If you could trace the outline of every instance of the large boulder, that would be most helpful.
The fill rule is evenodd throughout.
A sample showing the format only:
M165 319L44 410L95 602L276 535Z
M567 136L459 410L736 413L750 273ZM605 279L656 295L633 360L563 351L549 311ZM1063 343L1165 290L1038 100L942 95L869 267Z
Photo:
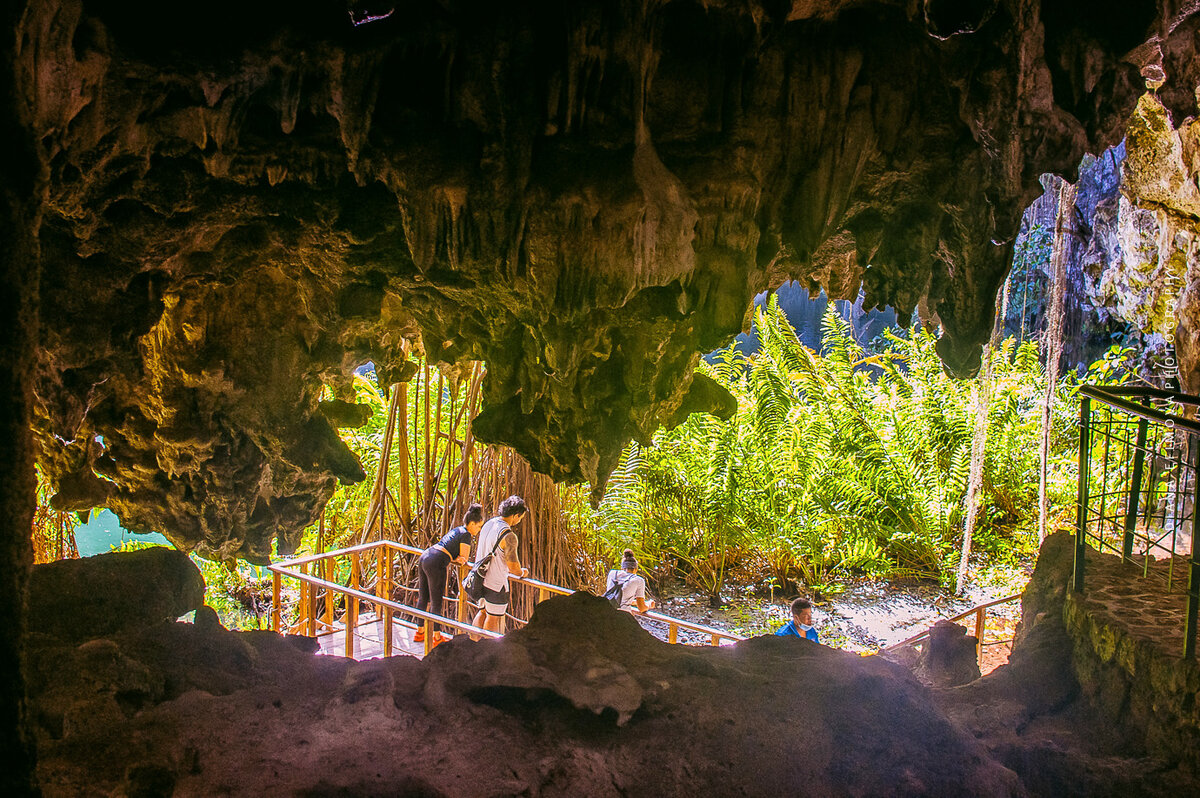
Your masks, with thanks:
M942 619L930 628L928 637L914 668L914 674L924 682L940 687L949 687L965 684L979 678L981 674L978 660L977 639L973 636L968 635L965 627Z
M39 737L39 773L47 791L57 794L130 792L148 773L180 794L203 795L230 791L292 795L392 795L691 796L699 787L714 795L1024 795L1018 779L929 703L929 692L902 668L801 640L767 636L720 648L667 645L642 630L634 618L594 596L582 593L542 602L528 625L495 642L454 638L422 661L404 656L364 662L304 654L275 634L232 632L173 622L73 648L41 637L32 652L42 677L32 685Z
M202 575L185 553L165 547L154 547L127 552L117 552L35 566L30 579L28 624L31 631L73 641L81 641L174 619L203 605L205 583Z

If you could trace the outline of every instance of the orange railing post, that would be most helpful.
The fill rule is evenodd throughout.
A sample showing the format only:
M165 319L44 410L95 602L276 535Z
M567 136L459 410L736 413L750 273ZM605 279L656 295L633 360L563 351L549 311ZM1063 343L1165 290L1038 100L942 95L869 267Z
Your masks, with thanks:
M383 610L383 627L382 631L383 639L383 653L385 658L392 656L392 634L393 612L390 606L385 606Z
M350 593L347 597L346 633L346 655L349 659L354 657L354 637L358 618L359 600L357 596ZM350 586L356 590L359 588L359 552L355 551L351 553L351 561Z
M324 619L326 630L333 631L333 618L335 598L335 594L332 589L326 588L326 595ZM335 583L335 557L331 556L324 560L325 580L330 583Z
M467 606L467 597L465 591L461 588L469 567L464 564L458 566L459 586L457 605L457 619L460 623L465 621L468 613Z
M281 617L280 605L281 585L281 575L277 570L273 574L272 609L272 628L276 633L280 633Z
M986 607L979 607L976 612L975 635L977 642L977 662L982 666L982 651L985 626L985 619Z
M308 583L303 579L308 572L303 564L300 567L300 599L296 604L296 622L292 629L294 631L298 631L306 628L304 615L305 609L305 599L308 598Z

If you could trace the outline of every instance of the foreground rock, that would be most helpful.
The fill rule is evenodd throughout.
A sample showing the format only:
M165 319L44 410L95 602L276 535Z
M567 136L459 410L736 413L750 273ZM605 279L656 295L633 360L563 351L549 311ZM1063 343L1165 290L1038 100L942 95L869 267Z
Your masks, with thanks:
M1163 734L1178 734L1179 726L1191 723L1191 741L1196 739L1195 720L1182 696L1172 696L1171 706L1156 706L1159 737L1147 731L1145 713L1163 698L1144 694L1129 696L1115 707L1091 684L1081 686L1078 674L1089 675L1097 667L1081 642L1079 629L1071 630L1065 622L1073 557L1073 539L1065 532L1048 537L1040 553L1036 570L1022 598L1022 617L1008 664L965 686L933 691L933 699L942 709L988 748L996 758L1019 774L1029 792L1036 795L1157 796L1164 798L1200 794L1196 774L1200 748L1161 745ZM1162 668L1181 676L1195 673L1195 666L1175 659ZM1110 625L1108 637L1123 637Z
M926 690L904 670L876 658L862 658L799 640L764 637L722 649L670 646L651 637L629 616L586 593L542 603L527 628L497 642L451 641L422 662L406 657L364 662L307 655L279 636L170 624L75 645L42 640L35 654L39 774L48 796L144 790L160 794L387 795L694 795L698 788L714 795L1022 795L1021 782L930 705Z

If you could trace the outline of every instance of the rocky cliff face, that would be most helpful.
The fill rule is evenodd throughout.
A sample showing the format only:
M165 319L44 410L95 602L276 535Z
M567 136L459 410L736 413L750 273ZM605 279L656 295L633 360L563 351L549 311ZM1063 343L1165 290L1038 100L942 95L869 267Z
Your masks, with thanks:
M1148 74L1165 79L1159 97L1178 118L1196 113L1195 5L1147 0L1096 2L856 0L811 2L426 2L385 9L333 2L207 3L181 12L141 0L34 0L20 21L14 63L24 127L38 144L41 284L35 411L39 456L58 485L60 507L111 506L131 528L157 528L183 549L262 562L276 535L285 554L336 484L364 476L316 404L325 383L347 399L350 370L370 358L387 380L402 379L413 346L443 361L485 360L489 369L476 436L516 447L541 471L602 486L623 444L695 411L730 412L730 399L692 371L700 355L741 330L753 295L791 277L831 295L911 310L919 304L943 326L939 349L950 369L968 374L978 361L1020 216L1044 171L1070 172L1085 152L1118 142Z

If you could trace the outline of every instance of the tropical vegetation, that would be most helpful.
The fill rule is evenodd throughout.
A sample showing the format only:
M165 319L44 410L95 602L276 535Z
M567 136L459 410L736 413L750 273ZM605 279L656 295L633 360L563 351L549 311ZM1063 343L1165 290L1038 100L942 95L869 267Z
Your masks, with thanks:
M633 548L659 579L679 576L716 598L732 570L764 574L783 590L794 590L800 583L821 592L835 592L850 575L927 578L951 584L960 553L975 416L972 382L949 378L935 352L935 335L921 328L888 332L868 348L855 340L846 322L832 310L824 320L824 352L804 348L774 300L755 315L760 350L747 356L735 344L721 351L702 370L728 388L738 400L738 413L727 422L696 414L675 429L660 431L649 448L630 444L594 517L596 546L603 549ZM992 355L992 384L975 551L985 558L1010 557L1036 546L1039 416L1045 379L1036 343L1009 339ZM1052 431L1051 506L1067 508L1072 494L1075 442L1069 382L1061 384Z

